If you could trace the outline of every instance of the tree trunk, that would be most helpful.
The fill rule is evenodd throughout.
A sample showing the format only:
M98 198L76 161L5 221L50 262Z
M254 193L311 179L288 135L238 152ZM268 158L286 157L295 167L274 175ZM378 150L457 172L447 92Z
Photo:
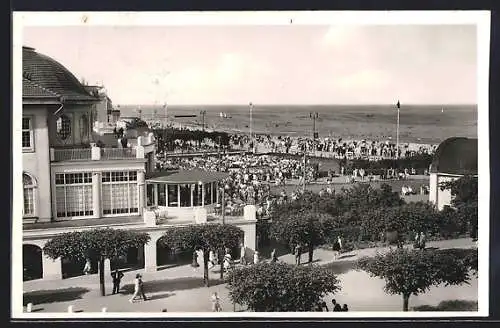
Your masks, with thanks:
M203 249L203 257L204 275L204 283L206 287L209 287L209 273L208 266L209 258L209 254L208 250Z
M220 255L224 254L223 253L222 251L219 251L218 258L219 258L220 270L220 279L223 280L224 266L224 257Z
M313 262L313 258L314 246L311 244L309 244L308 249L309 263L312 263Z
M408 312L409 300L410 295L408 294L403 294L403 311Z
M105 261L103 257L101 257L99 258L98 267L99 274L100 288L101 296L105 296L105 270L104 263Z

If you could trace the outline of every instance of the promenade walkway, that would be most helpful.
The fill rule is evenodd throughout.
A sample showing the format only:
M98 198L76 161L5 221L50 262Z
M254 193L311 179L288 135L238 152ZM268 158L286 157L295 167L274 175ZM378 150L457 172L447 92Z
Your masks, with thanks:
M207 288L203 286L203 267L193 269L190 265L183 265L145 274L142 270L126 272L122 282L122 294L101 297L99 293L99 280L97 275L84 276L55 281L44 281L40 280L24 282L23 286L25 299L34 303L34 311L45 312L66 312L69 305L73 305L75 311L98 312L105 306L109 312L160 312L163 308L171 312L211 312L210 295L217 291L221 298L223 310L233 312L233 306L228 296L228 291L223 283L218 281L219 275L218 268L213 268L210 273L211 287ZM388 296L383 291L383 280L371 278L365 273L351 270L353 262L363 256L373 256L378 252L388 251L388 247L357 250L345 254L334 262L332 250L317 249L314 254L315 264L326 265L336 273L341 281L342 291L335 295L338 301L349 304L351 311L383 310L388 311L401 310L401 301L399 296ZM452 299L466 299L477 300L477 281L473 280L470 285L432 289L429 293L409 300L411 306L426 304L434 305L443 300ZM133 279L137 272L142 272L146 293L151 299L144 302L128 303L133 289ZM427 243L428 247L447 248L470 248L476 245L469 239L457 239ZM279 260L288 263L294 263L294 257L291 253L279 257ZM112 283L110 277L106 277L107 294L111 294ZM333 295L325 297L330 306ZM302 261L307 261L307 254L303 254ZM236 311L241 310L240 306L236 305Z

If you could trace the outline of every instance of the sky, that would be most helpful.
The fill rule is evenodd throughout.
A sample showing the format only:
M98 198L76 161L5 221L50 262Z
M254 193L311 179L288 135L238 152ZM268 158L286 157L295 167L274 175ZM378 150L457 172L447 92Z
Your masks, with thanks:
M477 29L475 25L340 25L336 26L318 25L275 25L185 26L93 26L29 27L23 28L23 44L55 59L65 66L79 79L84 79L90 84L103 84L115 105L148 104L190 105L245 104L251 102L259 104L394 104L398 99L404 104L477 104Z

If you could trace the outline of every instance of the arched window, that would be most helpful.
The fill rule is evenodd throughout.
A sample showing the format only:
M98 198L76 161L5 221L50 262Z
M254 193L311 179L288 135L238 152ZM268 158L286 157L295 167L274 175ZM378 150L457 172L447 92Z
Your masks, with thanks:
M23 217L36 217L36 182L33 177L26 173L23 173L23 205L24 203L23 210Z
M56 130L58 135L62 140L66 140L71 134L71 120L68 116L63 114L57 119L56 124Z

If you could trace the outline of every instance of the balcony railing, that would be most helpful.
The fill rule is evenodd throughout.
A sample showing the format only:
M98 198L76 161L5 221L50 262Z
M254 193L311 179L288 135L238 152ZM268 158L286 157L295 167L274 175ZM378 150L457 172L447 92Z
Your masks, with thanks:
M102 148L101 151L101 160L114 160L125 159L136 158L136 149L130 148Z
M92 153L91 148L75 148L71 149L66 148L62 149L53 149L54 151L54 156L53 161L57 162L62 161L80 161L91 160L92 158Z
M108 160L122 160L140 158L144 158L144 155L138 154L136 148L106 148L93 147L89 148L51 148L51 162L74 161Z

